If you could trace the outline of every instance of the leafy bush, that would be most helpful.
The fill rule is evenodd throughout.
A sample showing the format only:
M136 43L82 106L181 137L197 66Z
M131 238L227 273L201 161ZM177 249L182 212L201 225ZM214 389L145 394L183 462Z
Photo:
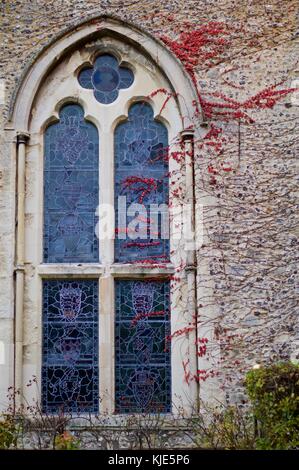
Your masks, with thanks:
M215 430L215 423L220 445L223 448L229 450L236 450L253 449L255 445L254 429L253 425L252 416L245 410L236 406L228 406L218 417L218 423L216 419L212 425Z
M212 405L201 402L200 413L195 413L192 417L187 420L187 425L188 430L186 433L198 448L236 450L251 449L255 449L255 439L252 415L245 408L231 405L226 405L222 403Z
M7 414L3 414L0 418L0 449L8 449L12 446L16 445L18 433L18 429L14 419L13 416Z
M80 442L79 439L75 438L72 434L66 431L61 434L57 435L55 438L55 449L60 450L78 450L80 446Z
M291 449L299 446L299 366L289 363L280 363L277 364L252 370L246 375L246 386L248 395L252 403L254 415L258 423L259 435L257 439L257 449Z

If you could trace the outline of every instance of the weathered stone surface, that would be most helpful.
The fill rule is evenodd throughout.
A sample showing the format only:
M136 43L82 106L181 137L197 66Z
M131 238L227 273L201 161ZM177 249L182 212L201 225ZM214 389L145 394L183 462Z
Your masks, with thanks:
M299 360L299 327L296 294L298 229L295 210L296 198L296 152L298 148L298 104L292 102L291 95L287 95L274 108L247 111L255 122L250 125L236 122L219 124L228 140L225 146L225 160L235 171L222 176L214 188L207 185L208 166L214 157L204 149L196 160L197 196L204 205L206 198L212 198L212 204L205 206L205 220L209 235L204 246L198 250L198 301L202 335L209 335L209 352L213 358L201 368L212 364L218 375L216 388L207 381L201 385L208 397L211 390L222 390L228 402L244 401L243 374L256 363L266 363L286 359ZM221 92L238 101L244 101L265 88L281 82L287 88L298 76L298 45L296 37L296 0L277 0L259 1L209 0L133 1L55 0L3 1L1 7L1 77L5 84L4 102L0 104L1 111L0 182L0 331L5 332L1 338L10 347L13 334L13 303L13 278L15 235L15 162L5 142L14 139L13 132L4 130L15 91L23 73L37 55L49 42L89 17L110 14L135 24L157 37L164 35L174 38L183 30L185 20L193 23L195 27L210 21L219 21L243 28L244 34L232 32L233 40L219 62L210 67L198 64L197 75L200 90L206 92ZM29 343L34 341L38 326L27 320L24 327ZM34 353L34 348L25 344L25 363ZM27 193L31 195L30 160L28 166ZM26 308L30 308L30 296L25 292ZM32 215L27 213L26 224L32 223ZM27 273L33 267L27 266Z

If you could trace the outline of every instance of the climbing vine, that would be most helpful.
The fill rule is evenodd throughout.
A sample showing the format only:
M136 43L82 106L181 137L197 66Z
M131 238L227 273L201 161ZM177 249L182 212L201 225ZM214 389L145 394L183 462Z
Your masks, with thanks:
M199 336L196 340L197 355L206 367L199 368L194 376L190 371L190 356L181 357L185 383L199 382L222 375L222 388L229 398L228 384L235 383L242 387L241 376L256 361L268 362L289 356L291 350L290 345L281 344L275 345L275 334L286 331L279 320L282 310L275 301L271 304L271 296L277 297L277 282L270 284L288 264L279 253L286 252L286 256L290 261L290 251L285 249L285 238L275 225L286 209L292 215L293 194L293 175L285 164L282 171L278 159L283 158L284 147L288 146L287 137L283 138L274 150L271 141L278 129L276 125L272 127L261 121L261 115L271 122L270 111L277 117L275 107L297 89L285 86L285 80L278 81L254 93L228 79L223 80L225 90L210 91L201 88L198 77L200 71L206 71L221 65L226 52L236 37L247 33L243 27L236 27L220 22L211 22L198 26L186 23L183 30L175 40L163 34L161 39L183 64L195 87L198 99L193 102L194 110L193 122L195 134L200 133L200 138L195 137L194 146L197 197L210 197L213 203L204 208L205 244L196 252L199 269L198 282L198 311L191 324L175 331L167 338L167 342L185 338L197 328ZM173 159L183 168L185 156L183 141L178 138L176 144L182 151L169 149L168 158ZM184 196L180 175L173 172L172 198L182 200ZM285 306L284 314L289 320L288 327L291 331L295 321L292 312L293 300L291 296ZM151 98L159 93L166 97L159 113L164 110L170 100L178 97L163 89L152 91ZM184 263L171 286L174 292L184 280ZM204 269L208 270L214 281L210 291L206 289L207 279ZM293 279L295 263L291 263L283 276ZM261 146L258 150L250 133L256 133L261 139ZM239 66L228 67L218 76L239 70ZM288 197L280 185L284 178L288 187ZM247 166L241 166L241 146ZM218 313L211 318L205 311L212 309ZM248 96L239 98L235 95L244 91ZM249 353L249 362L243 357ZM261 350L267 351L261 358Z

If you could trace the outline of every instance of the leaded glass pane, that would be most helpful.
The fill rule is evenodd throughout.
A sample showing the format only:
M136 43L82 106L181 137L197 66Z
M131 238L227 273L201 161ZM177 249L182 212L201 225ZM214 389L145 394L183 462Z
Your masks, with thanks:
M59 122L51 125L46 129L45 136L44 200L44 261L50 263L87 262L95 262L99 260L98 239L95 232L97 222L96 209L98 205L99 179L98 171L99 163L99 139L98 132L94 125L85 120L83 109L77 105L72 104L64 106L61 110Z
M170 336L169 281L161 281L118 280L116 284L116 322L115 341L116 363L116 412L121 413L143 412L150 413L163 413L171 411L171 375L169 334Z
M166 127L161 123L154 120L151 105L140 101L130 107L128 120L117 127L115 131L115 198L116 220L115 259L119 262L130 262L148 260L161 262L169 260L169 237L165 228L168 224L168 205L169 183L167 151L168 145L168 135ZM144 209L129 215L128 210L132 203L143 205ZM154 208L154 204L159 206L164 204L163 217ZM119 196L127 197L125 205L120 204ZM129 225L136 219L133 230ZM155 220L158 221L155 229Z
M93 280L50 280L43 283L43 356L42 379L42 400L43 412L47 413L70 412L98 412L98 282Z
M94 89L94 95L97 101L103 104L109 104L113 102L117 99L120 90L130 87L133 83L134 79L134 74L128 67L120 67L117 59L113 56L109 54L104 54L97 57L93 67L88 67L81 70L78 77L79 84L84 88L90 89Z

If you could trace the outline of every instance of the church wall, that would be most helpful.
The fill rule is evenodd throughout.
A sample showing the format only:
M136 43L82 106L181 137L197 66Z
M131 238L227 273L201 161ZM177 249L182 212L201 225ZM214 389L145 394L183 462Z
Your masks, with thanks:
M296 314L295 282L297 271L295 261L297 237L294 208L295 194L295 157L299 98L296 93L286 95L275 106L247 110L255 122L249 124L239 120L218 123L227 141L223 144L225 165L234 169L216 176L217 184L210 184L209 166L215 157L208 148L197 146L196 173L197 200L204 206L204 244L197 251L198 277L198 299L201 336L208 338L208 354L199 359L200 369L213 369L218 374L200 382L202 399L215 396L233 403L245 401L243 382L244 373L257 363L268 363L280 360L299 360L299 332ZM124 21L131 22L158 38L165 35L174 40L184 29L184 21L192 22L195 28L204 23L223 22L230 25L231 44L219 61L209 67L201 61L196 65L196 77L200 91L213 93L220 92L241 103L268 87L283 82L281 88L298 87L298 32L296 36L296 1L286 0L282 6L279 0L262 1L204 0L175 1L104 2L69 0L36 1L6 1L1 4L2 32L0 99L1 116L0 183L0 406L5 407L7 387L12 384L14 366L13 353L14 329L14 313L15 187L16 176L15 157L10 144L16 137L9 125L9 115L17 85L37 54L51 41L89 17L104 14L115 15ZM34 336L25 323L25 336L29 343ZM31 267L26 266L29 277ZM31 188L28 180L26 191ZM31 309L29 300L26 308Z

